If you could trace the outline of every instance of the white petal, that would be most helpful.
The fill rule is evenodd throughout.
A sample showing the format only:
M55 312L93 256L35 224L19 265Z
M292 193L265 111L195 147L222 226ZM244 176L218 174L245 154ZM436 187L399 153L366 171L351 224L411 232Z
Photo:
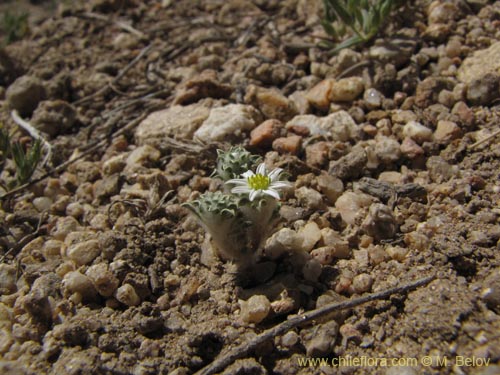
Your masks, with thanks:
M268 176L273 182L277 179L279 178L279 176L283 170L284 169L279 168L275 168L274 170L270 172Z
M280 196L278 192L274 190L270 189L266 189L268 190L264 190L263 193L271 196L274 197L274 198L279 200L280 198Z
M292 186L293 185L289 182L285 181L279 181L271 183L269 187L272 189L279 189L288 188Z
M264 163L261 163L257 168L256 174L257 172L257 174L266 175L266 167Z
M254 172L249 170L249 171L243 173L242 176L246 178L245 179L254 175Z
M231 193L238 194L246 194L251 193L252 189L248 187L244 186L238 186L231 189Z
M245 179L233 179L226 181L225 184L231 184L238 185L247 186L247 180Z
M249 195L249 200L252 201L258 196L260 191L258 190L252 190Z

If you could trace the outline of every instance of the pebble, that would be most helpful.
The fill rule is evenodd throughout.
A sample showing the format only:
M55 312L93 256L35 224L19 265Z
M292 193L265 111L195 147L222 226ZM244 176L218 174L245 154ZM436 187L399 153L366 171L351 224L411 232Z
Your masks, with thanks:
M307 164L316 168L321 168L325 165L329 158L330 143L322 141L320 141L307 146L305 149L306 159Z
M433 136L432 130L418 122L411 119L403 128L403 136L408 137L415 141L416 143L421 144L432 140L432 134Z
M278 138L280 134L280 130L285 126L281 121L274 119L270 119L265 121L252 130L250 134L250 140L249 144L252 146L262 147L266 147L271 146L274 140Z
M272 143L272 149L282 154L289 154L296 155L300 152L301 148L302 141L302 137L298 135L289 135L291 136L276 138Z
M377 240L391 239L395 236L397 229L397 225L396 220L392 211L389 206L379 203L375 203L370 206L368 214L361 225L362 230L367 234Z
M441 183L448 180L452 177L458 173L458 168L456 165L452 166L441 157L439 156L430 156L426 163L426 166L430 177L434 182Z
M350 257L351 253L351 249L347 240L343 239L341 235L333 229L329 228L321 228L321 234L322 244L328 247L332 247L332 255L336 258L346 259Z
M473 105L481 105L486 106L490 104L497 99L499 94L500 80L500 75L496 73L488 73L483 76L469 83L467 87L466 96L467 100Z
M372 197L366 194L362 193L356 193L349 191L344 193L336 200L335 207L339 212L344 222L349 225L354 225L358 217L364 217L366 209L371 205L372 201Z
M461 137L462 133L461 129L455 122L443 120L439 120L436 129L434 133L434 139L439 143L444 144L448 144L453 140Z
M356 99L362 93L364 89L364 85L362 77L347 77L339 80L333 83L331 90L329 94L329 100L336 102L350 102Z
M264 250L267 257L271 259L276 259L286 252L297 251L301 248L303 239L297 235L295 231L289 228L283 228L273 234L266 242Z
M331 101L330 96L332 89L335 83L335 79L325 79L317 84L306 93L306 98L312 106L320 110L324 110L324 111L328 110Z
M414 159L425 154L425 153L424 149L420 146L412 139L408 137L406 137L403 141L400 148L401 154L409 158L410 159Z
M288 121L298 113L297 109L293 101L290 100L277 90L264 88L253 85L249 85L244 99L246 103L254 106L262 112L267 119L275 119L283 121Z
M413 111L407 110L394 110L391 116L391 119L393 123L407 124L413 121L417 121L418 117L417 116Z
M240 104L228 104L228 105L212 109L208 117L194 134L194 139L201 141L205 143L230 139L232 137L239 137L243 132L252 130L259 123L261 123L261 116L257 110L252 106Z
M17 291L16 278L17 280L17 272L16 267L5 263L1 263L0 266L0 295L8 295L13 293Z
M469 84L480 79L489 73L493 73L498 74L500 67L500 41L496 41L495 43L491 44L488 48L476 51L470 56L465 59L458 70L457 75L458 80L467 84Z
M130 306L136 306L140 304L141 300L133 286L127 283L125 283L115 291L115 298L120 302L125 305Z
M52 239L48 239L50 240L45 241L43 245L41 250L42 254L47 260L51 258L57 258L61 256L61 251L63 247L63 242L58 240Z
M79 230L80 226L79 222L74 218L70 216L66 216L64 217L58 217L55 225L51 231L51 235L56 239L64 241L64 240L69 233L75 232Z
M52 198L41 196L43 197L37 197L33 199L33 206L40 212L48 212L50 209L53 202Z
M314 258L312 258L306 262L302 269L302 273L305 280L313 282L317 282L321 274L322 270L322 263L318 260Z
M342 258L346 258L348 257L343 250L344 250L343 246L323 246L313 250L310 254L311 254L312 258L319 262L322 265L329 265L333 263L335 259Z
M84 300L88 301L92 301L97 297L97 292L94 287L90 279L86 276L78 271L70 271L65 274L62 283L62 288L69 294L78 293Z
M430 4L429 8L428 23L431 24L445 24L449 22L457 19L461 16L458 7L453 3L440 3L435 1Z
M108 176L114 174L122 172L126 165L126 159L128 155L126 154L122 154L114 156L113 156L103 162L102 168L104 175Z
M183 82L175 97L174 102L175 105L188 105L205 98L213 98L217 99L222 98L228 98L234 90L230 85L220 83L217 78L217 72L213 70L208 69L203 71L198 75L191 78L185 82ZM209 57L202 61L198 61L199 65L215 64L216 65L220 63L219 58L214 59Z
M398 246L388 246L385 250L388 255L394 260L401 262L403 262L406 257L408 253L408 249Z
M309 357L320 357L332 355L332 351L339 332L339 327L336 321L332 320L319 326L320 327L315 327L314 336L311 340L306 343L305 342L306 354Z
M297 236L302 239L302 243L299 250L309 252L313 249L316 244L321 238L321 230L315 222L309 222L297 231Z
M298 126L308 128L311 135L318 135L330 137L334 141L338 141L345 142L357 138L359 133L359 130L355 122L348 112L342 110L333 113L325 117L320 117L312 115L300 115L296 116L285 125L287 129Z
M62 100L47 100L39 103L32 116L31 122L35 128L47 134L52 137L70 132L77 119L77 111L72 105Z
M387 137L383 136L380 136L375 139L376 143L375 142L374 152L378 160L384 164L391 164L399 160L401 155L400 146L399 142L392 138Z
M38 105L46 96L46 90L41 80L33 76L25 75L16 79L6 90L6 100L9 107L18 111L21 116L28 117L31 115Z
M346 155L335 161L330 162L329 169L329 173L334 176L342 180L346 180L359 177L362 173L368 161L368 156L366 152L363 147L353 147L350 153Z
M68 258L74 261L78 266L89 264L99 255L101 251L98 240L94 239L74 244L68 247L66 253Z
M344 185L341 179L331 175L325 173L321 173L317 178L317 184L318 188L322 194L326 197L330 204L334 204L338 198L344 191Z
M253 323L257 324L263 321L268 315L271 309L271 304L267 297L263 295L254 295L246 301L239 300L240 308L240 316L243 322L248 323Z
M104 262L96 265L92 266L87 270L86 275L89 277L99 294L105 297L110 297L115 292L119 285L119 281L114 275L111 271L109 271L107 266Z
M311 210L318 210L324 206L323 202L323 198L321 194L317 191L313 189L304 186L295 190L295 196L297 199L299 204L304 207Z
M497 313L500 313L500 268L496 268L485 278L483 283L483 287L481 291L481 297L488 307Z
M289 98L294 104L297 109L298 113L302 115L309 113L311 109L311 105L310 104L306 97L306 91L299 90L294 92L289 96Z
M445 78L429 77L425 79L417 85L415 99L415 105L421 108L425 108L436 102L438 98L438 94L444 89L451 90L453 87L453 83Z
M288 332L282 336L281 340L281 344L286 347L289 348L293 347L295 345L299 342L299 338L298 334L294 331L290 331Z
M153 147L147 144L135 148L128 156L126 160L125 173L129 174L137 172L143 168L141 167L146 167L151 166L154 162L158 161L161 155L160 151Z
M374 110L380 108L382 104L384 98L383 94L379 91L373 88L368 88L370 89L365 90L363 97L366 107L370 110Z
M373 284L373 279L369 274L363 273L358 275L357 275L353 278L351 286L352 290L353 293L360 294L370 291Z

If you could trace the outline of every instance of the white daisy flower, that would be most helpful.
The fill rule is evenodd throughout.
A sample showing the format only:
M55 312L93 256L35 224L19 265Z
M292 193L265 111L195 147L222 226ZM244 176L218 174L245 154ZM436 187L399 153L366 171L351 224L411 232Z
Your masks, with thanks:
M236 179L232 179L226 182L226 184L231 184L236 186L231 189L231 193L238 194L249 194L249 200L252 201L256 198L262 195L268 195L276 199L280 200L280 190L290 187L291 183L287 181L278 181L283 170L280 168L276 168L268 174L264 163L261 163L257 168L256 173L250 170L240 175L245 178Z

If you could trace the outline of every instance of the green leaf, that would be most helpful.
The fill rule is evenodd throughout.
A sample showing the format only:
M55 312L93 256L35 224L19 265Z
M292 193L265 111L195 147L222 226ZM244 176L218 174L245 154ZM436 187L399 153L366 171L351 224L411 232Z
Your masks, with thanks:
M38 138L26 153L20 143L16 142L11 145L12 156L16 167L16 176L17 182L21 185L29 181L41 159L42 143Z
M335 48L330 51L329 50L329 55L332 56L339 52L341 50L345 48L348 48L361 43L364 41L359 35L355 35L336 46Z
M350 26L353 24L353 18L340 2L341 1L336 1L334 0L330 2L335 12L340 19L346 24Z
M321 24L326 33L334 39L336 40L340 37L339 36L336 30L331 23L327 22L324 19L323 21L322 19Z

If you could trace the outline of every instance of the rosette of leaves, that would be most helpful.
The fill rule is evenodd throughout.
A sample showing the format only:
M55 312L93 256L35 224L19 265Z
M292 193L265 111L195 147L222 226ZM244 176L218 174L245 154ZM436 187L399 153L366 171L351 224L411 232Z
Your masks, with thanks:
M351 47L371 40L377 33L392 10L403 4L402 0L323 0L325 16L322 21L322 25L326 33L331 37L333 41L323 40L319 45L324 48L329 49L331 55L335 54L342 49ZM343 40L347 34L352 35L348 38Z
M240 146L230 147L229 151L217 150L217 164L215 174L224 181L240 177L240 175L248 170L250 170L261 161L261 157L257 155L252 154Z

